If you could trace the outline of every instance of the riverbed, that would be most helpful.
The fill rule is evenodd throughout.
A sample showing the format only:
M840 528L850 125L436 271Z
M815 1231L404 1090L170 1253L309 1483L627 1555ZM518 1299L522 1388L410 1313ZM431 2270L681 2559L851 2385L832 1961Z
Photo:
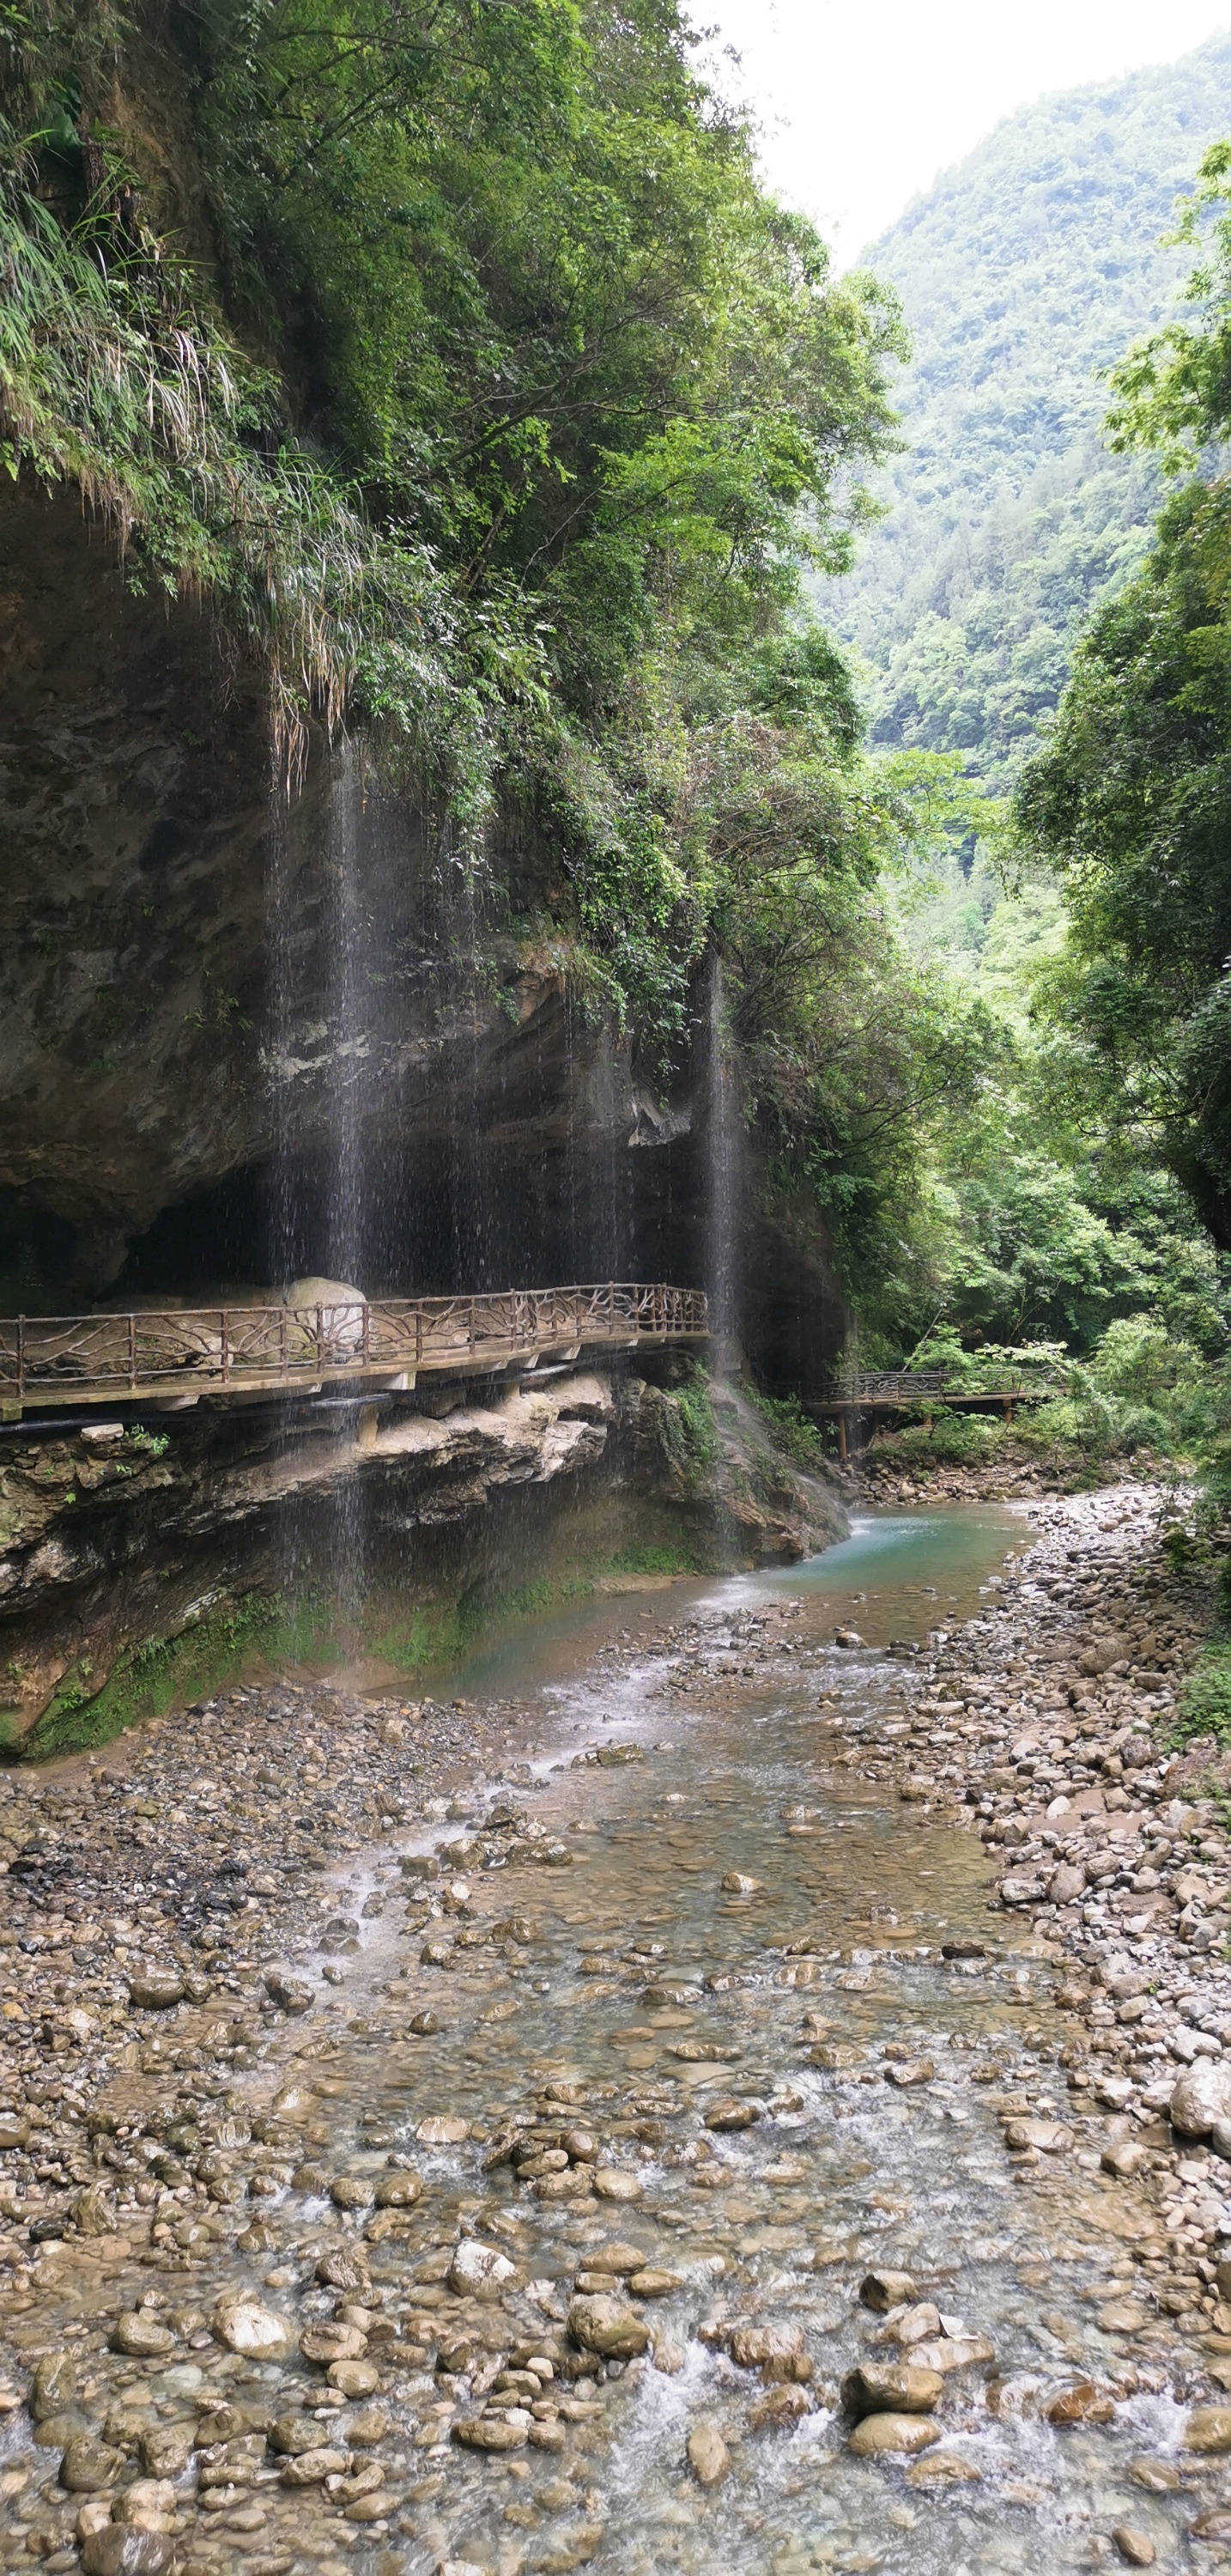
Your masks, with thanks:
M1007 2154L1006 2115L1047 2123L1066 2111L1055 1939L992 1902L987 1854L972 1834L867 1767L891 1764L929 1631L959 1632L1028 1530L1020 1510L993 1505L867 1515L847 1542L802 1567L603 1600L510 1633L451 1678L455 1700L497 1710L478 1777L315 1876L234 1967L262 1972L263 2023L210 2058L204 1998L132 2006L143 2035L94 2096L94 2211L60 2198L34 2254L13 2252L3 2560L136 2576L249 2567L255 2576L611 2570L885 2571L908 2576L1184 2562L1195 2514L1219 2507L1221 2470L1181 2448L1194 2367L1137 2302L1131 2225L1097 2155ZM317 1745L334 1720L309 1694L292 1711ZM387 1750L413 1749L416 1720L386 1713ZM42 2365L38 2448L24 2401ZM881 2450L857 2420L900 2427ZM1211 2531L1200 2563L1231 2565Z

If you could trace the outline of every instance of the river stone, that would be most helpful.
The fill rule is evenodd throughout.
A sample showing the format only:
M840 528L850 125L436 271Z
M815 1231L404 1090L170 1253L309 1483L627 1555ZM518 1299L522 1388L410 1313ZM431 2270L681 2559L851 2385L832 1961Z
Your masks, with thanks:
M725 2096L709 2107L705 2114L705 2126L711 2131L720 2133L741 2131L758 2122L762 2115L759 2102Z
M344 2292L364 2294L370 2287L370 2277L366 2263L359 2251L345 2248L332 2248L325 2252L317 2262L315 2278L319 2284Z
M883 2069L887 2081L897 2089L910 2089L933 2082L935 2075L934 2064L929 2059L892 2063Z
M1096 2320L1099 2330L1109 2334L1128 2335L1138 2333L1147 2323L1146 2311L1132 2300L1114 2301L1099 2312Z
M1135 2482L1150 2493L1163 2494L1177 2491L1181 2482L1179 2473L1170 2460L1150 2455L1142 2455L1132 2459L1128 2472ZM1231 2515L1229 2513L1227 2537L1231 2538Z
M375 2195L375 2186L370 2177L346 2174L333 2177L330 2186L330 2196L336 2207L346 2212L351 2212L371 2206Z
M499 2250L473 2239L465 2239L456 2247L451 2260L447 2277L449 2287L457 2294L472 2297L494 2297L517 2278L517 2267Z
M352 2445L362 2448L373 2447L385 2439L392 2430L390 2418L379 2408L372 2407L364 2410L351 2419L348 2429L348 2435Z
M172 2529L176 2511L175 2487L167 2480L145 2478L137 2480L122 2490L113 2507L113 2519L117 2524L148 2532L167 2532Z
M170 2329L142 2311L125 2313L118 2319L109 2339L110 2350L118 2354L144 2358L159 2357L174 2348L176 2338Z
M877 2313L883 2314L914 2301L916 2297L916 2285L913 2277L904 2272L888 2270L874 2270L865 2275L860 2285L859 2297L862 2304Z
M75 2439L65 2448L59 2471L61 2485L70 2493L88 2494L97 2492L113 2485L124 2465L124 2453L87 2434Z
M730 2452L718 2428L711 2423L702 2423L693 2428L688 2437L686 2447L689 2466L700 2485L706 2489L717 2484L726 2476L731 2464Z
M276 2419L270 2427L268 2437L269 2443L276 2453L292 2457L299 2456L320 2447L322 2427L317 2419L307 2416L288 2414Z
M1115 2142L1100 2153L1100 2167L1118 2180L1130 2180L1140 2172L1146 2161L1147 2150L1136 2141L1129 2139Z
M1114 2528L1112 2534L1113 2543L1122 2560L1133 2567L1149 2567L1155 2565L1156 2555L1153 2543L1145 2533L1131 2526L1122 2524Z
M175 1971L146 1970L133 1973L129 1980L129 1994L131 2003L139 2009L164 2010L176 2006L184 1999L185 1989L183 1978Z
M939 2449L926 2454L906 2474L906 2483L912 2487L939 2488L981 2482L983 2472L968 2460L956 2454Z
M321 2484L327 2477L344 2475L349 2465L349 2454L322 2445L287 2458L281 2472L281 2484L290 2487L306 2487Z
M1099 2390L1089 2381L1082 2381L1061 2392L1045 2409L1046 2420L1060 2430L1088 2424L1108 2423L1114 2420L1114 2404L1110 2396ZM1231 2410L1210 2410L1225 2412L1228 2425L1228 2447L1231 2447Z
M600 2294L575 2297L570 2303L567 2320L569 2333L581 2349L595 2352L606 2358L630 2359L643 2354L650 2344L650 2330L626 2304L614 2297Z
M456 2420L451 2427L452 2438L463 2447L484 2452L505 2452L524 2446L528 2436L528 2420L516 2423L503 2416L483 2417Z
M144 2466L151 2477L172 2481L181 2476L188 2465L194 2445L192 2433L187 2425L178 2423L149 2425L140 2435L140 2453Z
M88 2536L82 2545L81 2564L84 2576L166 2576L175 2561L173 2541L164 2534L112 2524Z
M281 2358L289 2348L292 2339L290 2326L282 2316L261 2304L252 2294L240 2292L229 2296L218 2303L210 2319L211 2330L218 2341L234 2353L261 2360Z
M796 2422L811 2411L811 2400L805 2388L795 2383L775 2383L759 2398L750 2410L749 2421L754 2430L773 2429L784 2424Z
M1073 2145L1073 2133L1063 2123L1036 2117L1008 2119L1003 2132L1006 2146L1019 2152L1026 2150L1047 2153L1062 2153Z
M324 2320L306 2327L300 2337L300 2352L305 2359L320 2365L359 2359L367 2349L367 2334L357 2326L339 2321Z
M760 1892L763 1883L753 1877L735 1870L727 1872L721 1879L720 1885L723 1892L745 1894Z
M1013 1907L1042 1902L1047 1893L1046 1882L1033 1869L1007 1873L1000 1883L998 1893L1004 1905Z
M677 2273L652 2267L646 2267L629 2276L628 2286L632 2295L638 2299L665 2297L683 2287L683 2277Z
M589 2186L600 2200L628 2203L642 2198L644 2187L640 2177L623 2169L599 2166L595 2168Z
M275 1970L265 1977L265 1991L273 2002L289 2015L299 2015L309 2010L315 1999L314 1989L306 1982Z
M938 2429L922 2414L879 2411L864 2416L849 2435L848 2448L857 2457L871 2457L883 2454L915 2454L935 2444L941 2439Z
M111 2235L115 2230L115 2211L106 2194L98 2186L90 2186L83 2189L76 2197L72 2205L73 2224L82 2237L93 2238Z
M378 2209L397 2209L413 2207L422 2196L424 2188L423 2177L412 2168L388 2173L378 2179L375 2191L375 2202Z
M1231 2507L1223 2505L1214 2507L1201 2514L1191 2528L1191 2537L1218 2542L1231 2542Z
M18 2113L7 2111L0 2115L0 2153L20 2151L28 2145L31 2133L30 2124Z
M327 2382L350 2401L372 2395L379 2386L380 2374L375 2365L363 2359L339 2360L328 2367L326 2374Z
M797 2327L773 2326L738 2326L732 2331L728 2346L732 2360L738 2367L759 2369L767 2382L805 2382L813 2376L813 2364L805 2346L802 2330Z
M586 2252L584 2268L587 2272L608 2274L618 2277L629 2277L638 2272L646 2262L645 2250L618 2240Z
M885 2332L904 2347L911 2347L928 2338L939 2336L943 2333L940 2310L932 2301L919 2301L895 2317Z
M48 2421L73 2404L77 2383L74 2361L66 2352L46 2354L39 2362L35 2371L29 2408L37 2424Z
M1219 2455L1231 2452L1231 2405L1210 2404L1197 2407L1189 2414L1182 2438L1182 2448L1203 2455Z
M911 2347L912 2363L915 2367L944 2375L980 2364L992 2363L995 2358L995 2347L987 2338L975 2335L942 2336L922 2339Z
M915 2363L898 2365L865 2363L850 2371L841 2382L841 2398L846 2409L858 2418L877 2412L912 2415L932 2412L944 2390L943 2374Z
M1086 1875L1084 1867L1074 1863L1063 1863L1053 1872L1048 1885L1048 1898L1056 1906L1065 1906L1076 1902L1085 1893Z
M459 2145L469 2138L469 2122L455 2115L442 2115L428 2116L418 2124L415 2134L420 2143L431 2146Z
M1231 2060L1202 2057L1180 2075L1170 2097L1169 2114L1172 2126L1185 2137L1206 2138L1216 2124L1231 2119Z

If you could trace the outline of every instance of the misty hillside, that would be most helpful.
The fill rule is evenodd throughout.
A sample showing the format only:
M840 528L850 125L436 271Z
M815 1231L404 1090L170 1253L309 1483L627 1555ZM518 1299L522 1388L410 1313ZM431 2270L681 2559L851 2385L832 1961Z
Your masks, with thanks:
M965 751L972 770L1003 784L1063 683L1073 641L1097 595L1133 567L1147 544L1159 487L1149 465L1108 455L1099 433L1109 394L1099 375L1167 311L1192 255L1159 243L1208 143L1231 128L1231 34L1166 65L1044 99L1002 123L961 166L945 174L868 254L867 264L899 290L915 354L897 389L909 447L883 480L892 514L864 543L855 573L826 593L828 620L869 662L875 740Z

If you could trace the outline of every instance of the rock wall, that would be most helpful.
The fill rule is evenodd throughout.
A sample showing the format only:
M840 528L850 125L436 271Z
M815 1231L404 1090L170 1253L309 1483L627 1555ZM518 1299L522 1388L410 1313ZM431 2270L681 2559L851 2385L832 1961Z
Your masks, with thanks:
M427 1293L626 1276L706 1283L713 1221L705 1018L670 1081L647 1082L626 1042L579 1004L553 950L509 931L550 897L553 858L512 821L493 837L484 874L457 865L440 821L374 785L353 748L311 744L303 788L289 804L273 782L263 685L198 603L133 590L111 535L74 496L24 481L0 487L0 1314L193 1301L312 1273L357 1280L368 1294ZM708 1458L691 1453L685 1414L671 1388L578 1379L382 1420L370 1447L335 1429L291 1430L245 1412L148 1419L114 1439L5 1432L0 1441L0 1726L13 1747L69 1742L141 1705L142 1676L188 1673L192 1634L210 1654L238 1653L253 1602L313 1601L331 1638L370 1601L437 1604L621 1552L707 1567L800 1554L839 1526L833 1500L780 1466L756 1416L733 1398ZM815 1389L842 1334L844 1315L818 1222L780 1205L750 1136L742 1136L744 1343L763 1384Z
M462 1624L526 1584L586 1583L623 1565L698 1571L797 1559L841 1533L845 1517L830 1487L784 1465L754 1409L736 1392L721 1396L699 1438L694 1408L678 1393L630 1374L577 1370L543 1384L434 1392L424 1400L308 1417L295 1432L271 1413L178 1417L156 1431L100 1426L54 1439L7 1438L0 1461L0 1726L7 1751L44 1753L91 1740L261 1653L334 1660L444 1652Z
M133 592L111 537L74 496L23 481L0 492L0 1311L59 1311L141 1295L157 1300L315 1272L358 1279L368 1293L418 1293L632 1275L705 1282L711 1221L705 1014L667 1087L643 1079L626 1043L575 1000L550 944L518 941L500 925L550 900L555 860L511 817L495 835L480 877L458 865L440 821L375 787L356 753L312 744L303 787L289 805L273 785L263 686L198 603ZM843 1306L817 1216L781 1205L751 1137L744 1137L744 1343L766 1382L815 1389L844 1330Z

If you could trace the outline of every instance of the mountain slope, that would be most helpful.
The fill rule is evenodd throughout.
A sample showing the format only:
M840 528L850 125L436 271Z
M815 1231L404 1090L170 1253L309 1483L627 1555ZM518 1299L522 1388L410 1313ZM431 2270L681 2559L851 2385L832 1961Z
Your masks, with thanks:
M972 772L1006 785L1041 714L1056 704L1074 642L1096 597L1132 569L1148 542L1159 487L1149 465L1108 455L1099 433L1109 394L1099 375L1168 310L1191 255L1159 243L1208 143L1231 128L1231 36L1219 36L1178 62L1039 101L1005 122L958 168L942 176L868 255L868 266L899 289L915 354L897 389L908 449L883 478L891 515L866 541L854 573L827 590L825 614L872 668L868 692L876 741L964 751Z

